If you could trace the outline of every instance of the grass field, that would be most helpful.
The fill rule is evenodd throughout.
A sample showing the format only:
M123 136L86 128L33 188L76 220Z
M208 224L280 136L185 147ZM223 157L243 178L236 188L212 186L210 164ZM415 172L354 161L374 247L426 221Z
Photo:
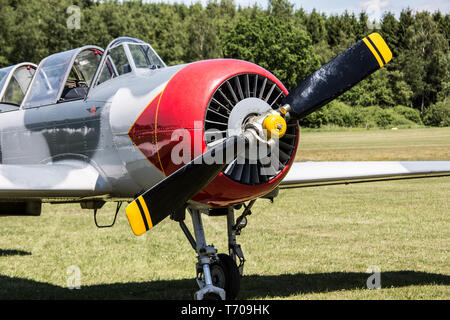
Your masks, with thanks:
M282 190L273 204L266 200L257 201L248 225L237 240L243 245L246 261L239 299L450 299L450 265L449 260L450 238L450 178L430 178L426 179ZM192 299L197 286L194 280L195 254L176 223L166 220L142 237L133 237L122 208L115 227L107 229L96 229L91 212L81 210L78 205L44 205L41 217L12 217L0 218L0 299ZM422 129L322 132L303 132L297 160L450 160L450 128ZM204 217L207 241L214 244L221 252L226 251L226 224L224 218ZM367 290L368 267L373 265L381 269L381 289ZM67 290L68 279L73 275L71 265L80 269L81 289ZM114 204L108 204L100 213L101 222L108 223L113 217Z
M296 161L358 161L371 160L375 161L390 160L450 160L450 128L421 128L417 129L385 130L375 130L339 131L329 132L325 131L313 132L309 131L301 132L301 151L297 153Z

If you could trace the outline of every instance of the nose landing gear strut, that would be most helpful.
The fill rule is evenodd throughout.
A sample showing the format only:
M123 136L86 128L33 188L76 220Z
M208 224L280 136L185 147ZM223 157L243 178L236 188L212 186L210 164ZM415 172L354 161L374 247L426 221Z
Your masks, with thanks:
M192 235L183 220L179 221L180 226L197 255L198 261L196 265L196 280L200 288L194 295L195 300L231 300L236 298L239 292L241 278L245 261L241 247L236 241L236 237L246 225L246 216L251 214L250 209L254 202L254 199L249 205L245 206L242 214L234 221L234 207L227 208L226 214L227 218L229 254L222 253L218 254L214 246L206 244L205 234L201 215L202 211L196 209L188 208L189 213L191 214L195 238Z

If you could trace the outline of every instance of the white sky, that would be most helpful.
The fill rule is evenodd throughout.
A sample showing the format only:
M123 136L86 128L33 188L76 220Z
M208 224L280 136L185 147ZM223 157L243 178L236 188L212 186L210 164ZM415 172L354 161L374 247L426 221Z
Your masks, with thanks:
M398 16L402 9L409 7L414 10L421 11L426 10L432 12L439 10L443 13L450 13L450 0L338 0L290 0L290 2L295 4L295 8L302 8L309 13L315 8L318 12L323 12L329 15L342 13L346 10L350 12L358 13L365 10L371 19L379 19L385 11L389 11L393 12ZM243 6L253 6L255 3L262 8L266 8L268 0L234 0L235 4ZM206 4L209 0L143 0L147 2L163 2L176 3L174 2L189 4L199 2Z

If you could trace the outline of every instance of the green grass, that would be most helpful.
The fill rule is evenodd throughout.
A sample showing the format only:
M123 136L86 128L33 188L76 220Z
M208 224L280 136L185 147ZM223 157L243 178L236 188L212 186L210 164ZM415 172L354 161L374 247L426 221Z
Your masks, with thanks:
M246 261L239 299L450 299L450 266L449 259L450 237L450 178L430 178L426 179L282 190L273 204L266 200L257 200L247 226L238 240L243 246ZM194 280L196 256L176 223L167 219L143 236L137 238L132 234L122 208L115 226L108 229L96 229L91 212L81 210L78 205L44 205L42 215L38 217L0 217L0 299L191 299L197 287ZM441 137L450 134L450 129L419 129L406 132L414 142L410 144L402 133L393 138L390 131L324 132L309 132L304 134L302 142L307 146L299 157L315 157L316 150L329 151L327 160L332 160L345 148L346 142L352 147L358 147L362 154L372 145L364 139L373 134L372 147L380 148L383 135L388 141L386 146L407 145L411 152L409 159L415 160L419 148L415 147L422 138L437 145L436 157L448 160L448 140ZM226 251L226 221L220 217L204 217L207 242L212 243L222 252ZM366 289L367 268L376 264L381 270L381 289L373 290ZM67 290L67 267L78 266L81 272L81 290ZM106 224L113 218L114 204L108 204L100 212L100 221Z
M332 131L321 131L301 130L299 151L297 152L296 161L329 161L333 160L337 161L392 160L450 160L450 127L443 128L430 128L387 130L373 130L355 129Z

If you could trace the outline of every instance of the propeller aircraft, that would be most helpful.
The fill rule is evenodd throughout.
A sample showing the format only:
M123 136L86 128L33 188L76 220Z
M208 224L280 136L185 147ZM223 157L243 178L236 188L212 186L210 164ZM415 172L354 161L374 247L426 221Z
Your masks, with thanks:
M237 237L245 226L253 205L258 198L274 199L281 188L390 179L450 175L450 161L410 162L293 162L299 143L298 120L317 110L389 62L393 55L379 33L373 33L361 40L310 75L289 92L273 74L256 64L234 59L213 59L168 67L147 42L123 36L114 40L104 49L91 45L51 55L40 62L39 66L27 62L0 70L0 215L40 215L42 203L80 203L82 208L94 210L94 217L105 202L117 202L116 217L122 203L127 201L126 215L134 235L142 235L168 217L178 223L197 255L196 278L199 287L194 299L234 299L238 295L245 259ZM207 244L201 214L226 217L229 253L218 253L214 246ZM194 236L185 223L186 211L192 216ZM243 210L236 219L237 210Z

